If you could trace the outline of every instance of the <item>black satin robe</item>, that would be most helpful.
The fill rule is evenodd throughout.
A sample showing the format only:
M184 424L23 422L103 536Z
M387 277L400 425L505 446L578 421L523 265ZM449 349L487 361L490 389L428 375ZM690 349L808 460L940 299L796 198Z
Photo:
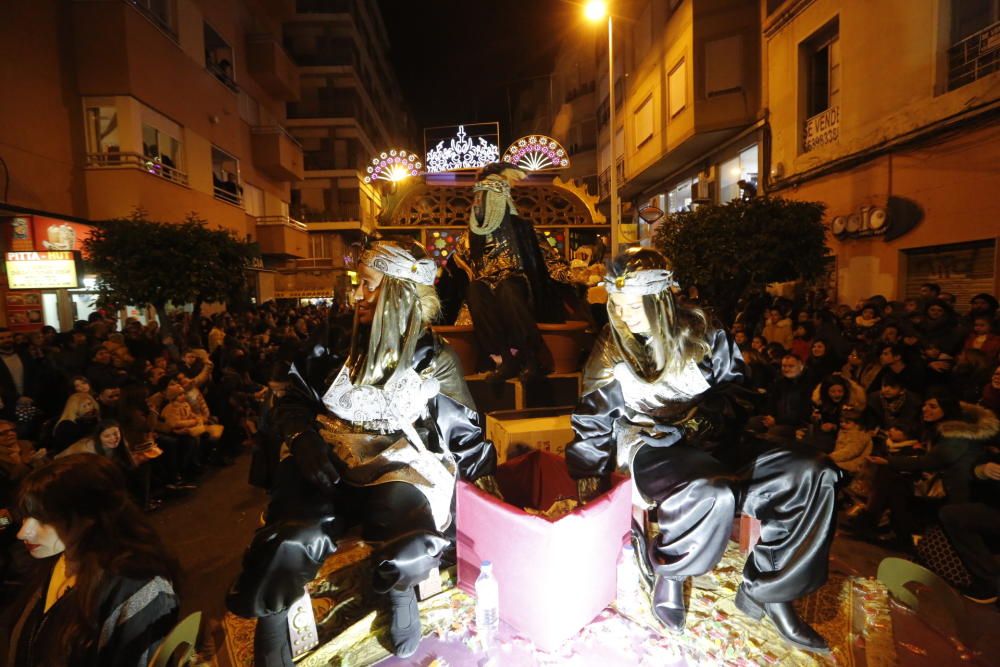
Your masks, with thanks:
M697 366L708 388L693 397L679 398L663 384L647 383L642 396L628 401L612 371L624 359L607 327L593 349L585 373L584 393L571 420L576 436L566 451L567 464L574 479L605 478L617 467L629 467L638 493L655 509L660 535L648 545L649 560L658 574L679 579L702 574L715 567L725 550L736 513L743 512L761 520L761 538L746 562L743 579L753 598L767 602L790 601L820 586L826 578L829 549L832 540L837 470L825 457L803 450L775 449L743 455L739 450L740 431L751 406L751 395L742 385L745 367L739 351L721 329L709 333L712 351ZM618 461L621 447L632 452L627 461Z
M336 550L336 541L349 528L360 524L363 538L375 543L373 588L380 593L417 584L436 566L450 539L437 530L426 497L415 487L400 481L354 488L342 480L328 492L305 481L292 455L279 464L264 527L258 530L244 557L242 572L226 598L230 611L245 617L267 616L287 610L303 593L303 586L314 578L323 561ZM456 354L443 340L428 331L417 344L413 368L419 373L428 372L440 382L440 392L428 401L427 416L414 424L429 451L442 452L444 443L455 459L459 477L472 482L495 471L496 453L492 443L485 439L480 417L463 379ZM340 367L323 347L315 347L294 362L290 391L276 409L275 424L284 440L309 429L317 429L316 416L326 411L321 399Z

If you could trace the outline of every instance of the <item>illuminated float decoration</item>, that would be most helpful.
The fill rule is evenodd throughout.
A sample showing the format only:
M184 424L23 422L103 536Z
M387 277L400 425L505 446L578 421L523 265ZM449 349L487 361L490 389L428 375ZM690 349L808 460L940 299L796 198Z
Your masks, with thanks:
M436 173L466 169L477 169L498 161L499 157L499 149L497 144L489 142L484 136L469 138L464 125L459 125L455 136L450 138L447 146L444 139L437 142L433 149L427 151L426 156L427 173Z
M377 180L382 180L394 183L419 174L423 165L419 160L417 154L403 150L392 149L388 151L384 151L372 159L366 170L367 174L364 179L364 183L371 183Z
M510 145L504 154L502 161L514 164L520 168L529 171L539 171L567 168L570 162L566 151L556 139L543 135L528 135L517 140Z

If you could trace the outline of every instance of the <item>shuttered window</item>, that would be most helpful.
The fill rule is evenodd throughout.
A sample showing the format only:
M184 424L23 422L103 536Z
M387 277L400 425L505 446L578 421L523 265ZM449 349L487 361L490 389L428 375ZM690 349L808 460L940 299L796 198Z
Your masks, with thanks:
M924 283L937 283L943 292L950 292L956 296L956 307L959 312L965 312L969 307L971 297L979 292L994 293L996 261L996 241L989 240L916 249L904 251L906 261L905 298L918 297L920 285Z

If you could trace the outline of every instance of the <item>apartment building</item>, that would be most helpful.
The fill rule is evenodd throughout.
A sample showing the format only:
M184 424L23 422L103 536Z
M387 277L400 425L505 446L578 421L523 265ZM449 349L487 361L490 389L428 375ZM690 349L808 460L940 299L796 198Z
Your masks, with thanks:
M383 203L378 185L363 181L371 159L385 150L400 149L419 152L417 132L406 106L389 58L389 41L376 0L297 0L294 13L284 24L284 45L301 71L301 98L288 104L288 128L304 148L305 178L292 189L292 206L294 215L308 225L310 236L309 259L286 264L284 274L295 274L296 288L302 294L334 279L343 283L343 259L346 244L360 237L361 231L372 232Z
M78 250L88 222L126 216L140 208L153 220L180 221L190 213L260 244L265 264L308 254L306 227L288 217L292 183L303 178L303 149L285 129L285 103L298 98L299 71L281 46L281 24L294 14L294 3L282 0L17 0L0 6L0 84L6 92L0 108L0 154L9 184L0 193L0 217L23 249L45 250L52 244L41 229L73 229L73 248ZM93 298L84 290L57 290L32 296L19 292L15 301L41 302L42 312L29 323L36 328L41 322L64 328L93 309ZM261 298L268 298L273 286L270 274L261 273L258 282Z
M724 202L740 196L743 190L756 188L760 166L761 130L759 44L759 7L739 0L648 0L629 4L630 17L616 22L614 50L615 108L614 142L612 151L606 43L598 42L597 124L599 128L597 162L599 193L603 202L609 200L611 168L616 169L617 184L623 206L621 242L648 242L653 227L641 221L635 212L649 204L667 212L679 211L697 202Z
M1000 202L994 194L1000 177L1000 6L996 0L949 0L854 2L843 0L767 0L762 2L763 104L767 109L771 140L765 190L784 197L825 202L831 231L830 244L836 257L836 286L839 301L850 304L875 293L898 299L915 295L922 282L935 282L958 297L958 308L965 309L972 293L998 291L997 239L1000 234Z

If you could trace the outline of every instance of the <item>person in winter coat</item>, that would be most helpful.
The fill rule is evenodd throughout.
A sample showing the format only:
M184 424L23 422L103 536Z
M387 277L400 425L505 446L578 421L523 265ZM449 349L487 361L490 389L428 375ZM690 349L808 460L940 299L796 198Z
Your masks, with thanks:
M768 342L780 343L786 350L791 348L793 337L793 327L791 319L778 308L773 308L768 311L766 323L761 333Z
M860 473L867 463L867 457L871 455L873 444L871 434L865 430L861 422L861 411L854 409L845 409L842 413L834 447L829 458L840 468L848 473L855 474Z

